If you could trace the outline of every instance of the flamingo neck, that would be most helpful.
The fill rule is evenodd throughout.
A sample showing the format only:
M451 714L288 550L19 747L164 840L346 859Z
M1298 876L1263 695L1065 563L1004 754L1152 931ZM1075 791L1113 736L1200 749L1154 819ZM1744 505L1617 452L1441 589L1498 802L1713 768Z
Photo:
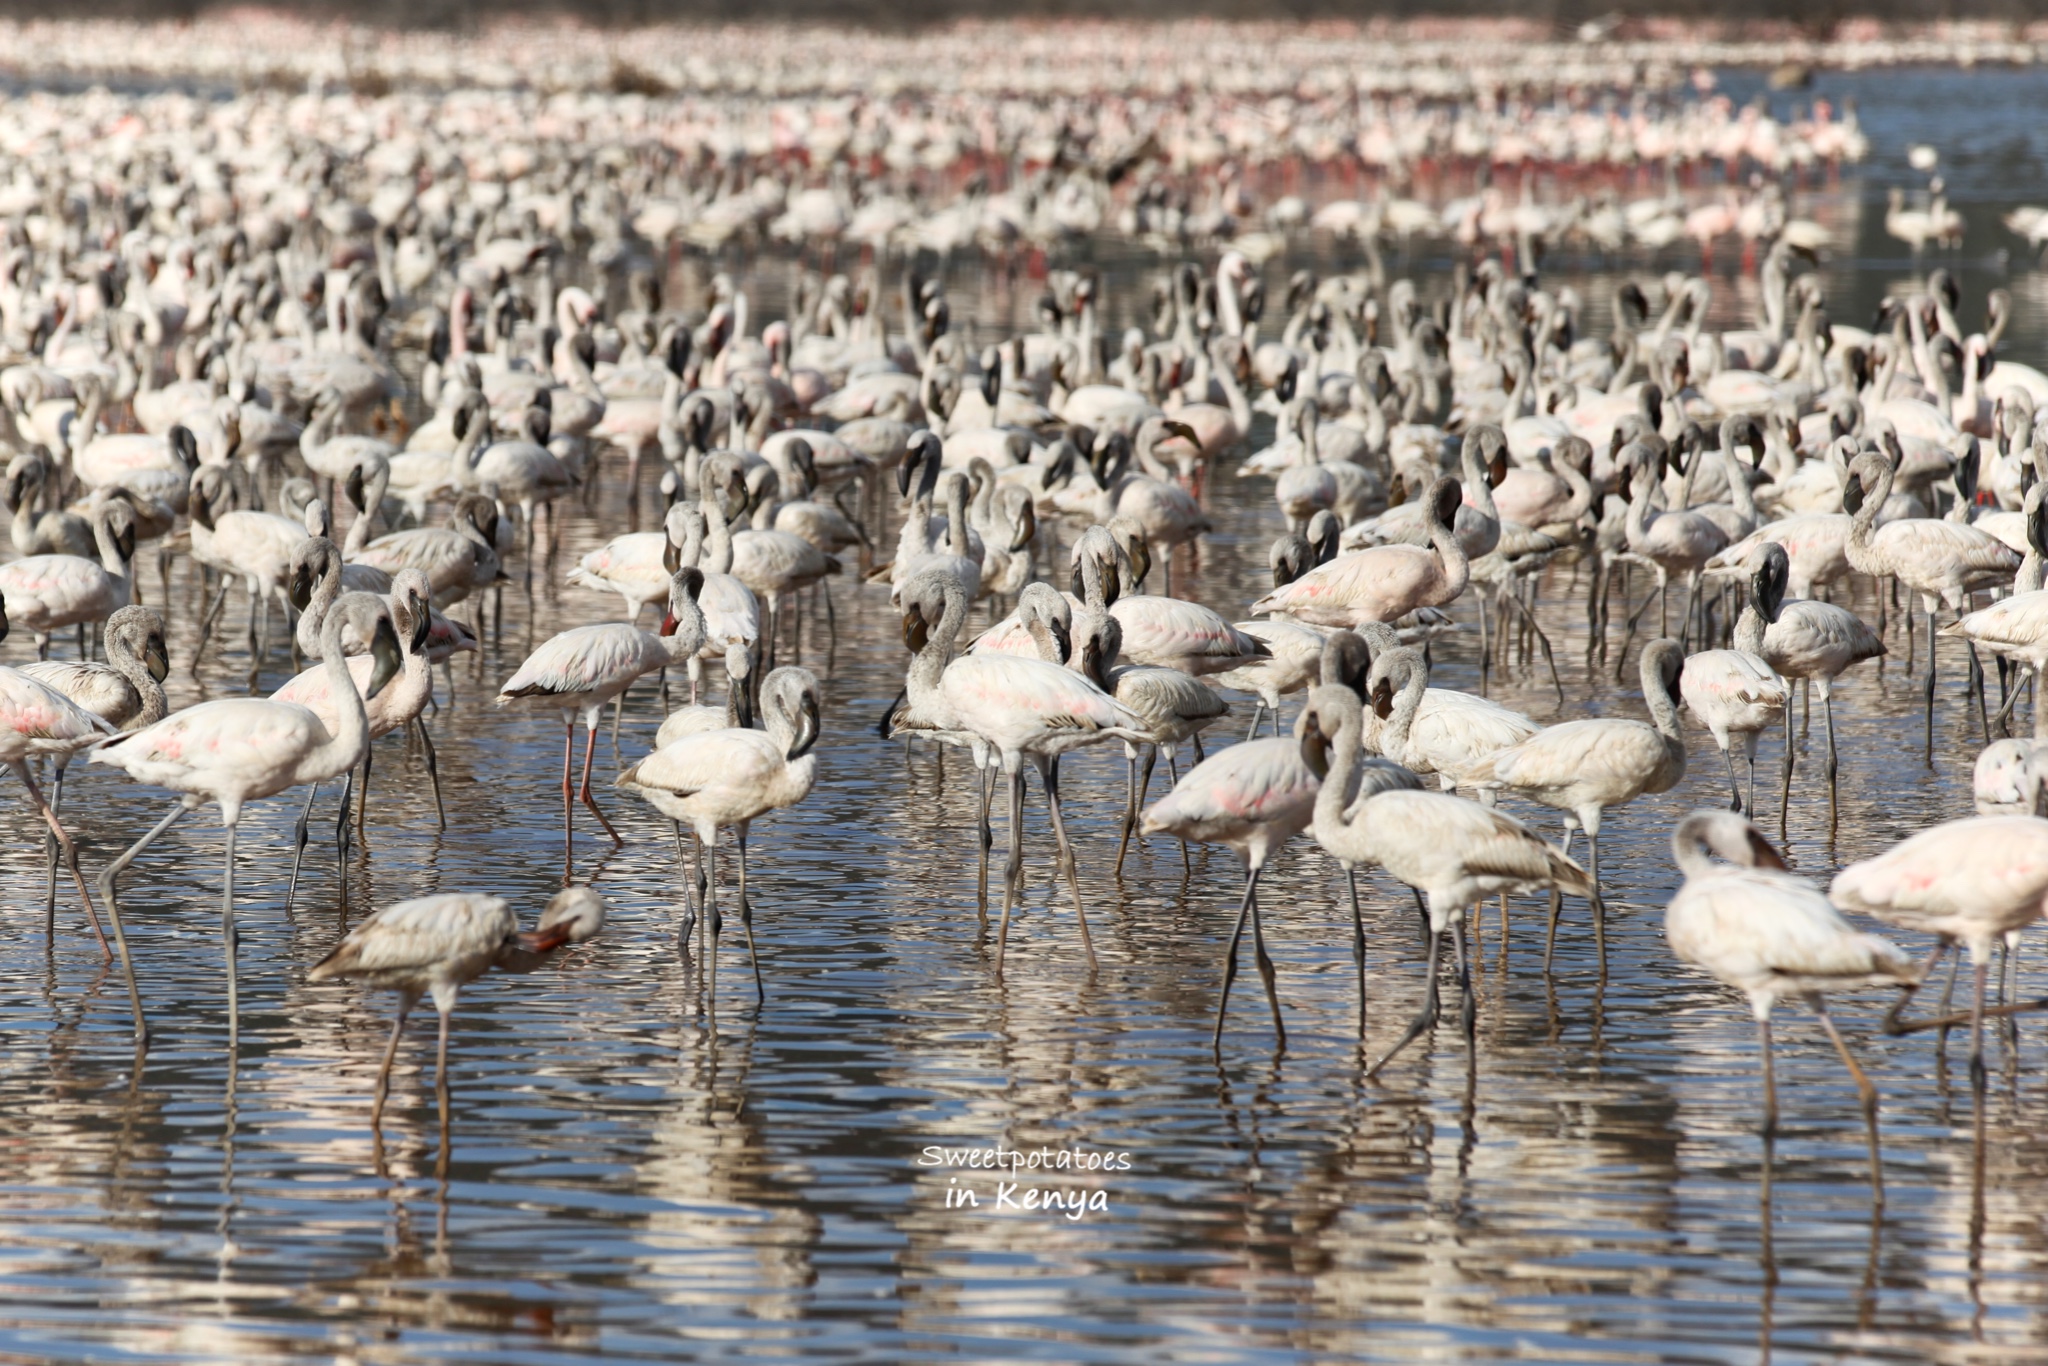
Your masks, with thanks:
M325 678L336 708L337 728L327 741L314 747L301 761L300 769L323 778L333 776L351 768L361 761L368 745L368 723L365 703L348 669L342 641L343 614L330 612L322 624L321 640Z

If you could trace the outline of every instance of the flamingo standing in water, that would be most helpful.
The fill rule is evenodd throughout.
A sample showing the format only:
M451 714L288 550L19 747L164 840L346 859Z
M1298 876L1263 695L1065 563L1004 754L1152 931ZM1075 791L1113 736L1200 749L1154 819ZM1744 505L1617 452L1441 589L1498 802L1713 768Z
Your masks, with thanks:
M103 953L112 956L78 865L75 845L37 783L28 761L39 756L55 760L59 773L72 756L114 731L114 726L55 687L23 670L0 666L0 760L16 774L63 853ZM110 914L127 982L139 1041L144 1036L140 1001L118 912L110 903ZM54 939L54 898L46 912L46 931ZM9 630L4 610L0 608L0 641Z
M1610 717L1584 718L1549 727L1520 745L1498 752L1485 761L1495 785L1512 788L1533 801L1566 812L1565 854L1575 824L1586 828L1589 846L1590 892L1601 978L1605 980L1607 963L1600 879L1599 832L1604 811L1648 793L1667 792L1685 776L1686 749L1677 714L1683 658L1678 642L1662 637L1646 646L1638 662L1650 722ZM1561 901L1554 892L1546 950L1547 973Z
M522 933L505 899L481 894L446 892L379 907L306 974L310 983L350 977L399 994L399 1007L377 1077L371 1119L373 1131L381 1124L391 1071L406 1020L422 996L431 994L439 1019L436 1079L442 1130L442 1161L445 1166L448 1122L447 1053L450 1017L461 988L491 969L528 972L563 946L587 942L601 930L606 917L605 901L589 888L564 888L549 901L534 931Z
M1047 791L1053 827L1091 970L1095 957L1060 804L1057 758L1068 751L1112 739L1150 743L1146 722L1082 675L1046 660L990 651L955 656L955 644L967 613L967 599L958 580L941 568L922 572L903 592L905 641L917 655L906 678L907 707L898 714L897 734L931 731L978 740L987 753L1000 757L1010 788L1010 847L997 949L996 975L1002 974L1010 916L1022 881L1023 761L1028 756L1038 768Z
M348 656L346 666L357 690L364 695L370 738L363 757L358 827L360 831L367 814L371 763L376 739L406 726L418 727L437 810L437 828L445 828L445 816L438 778L437 756L421 715L433 694L428 638L432 624L430 588L424 572L411 567L398 571L388 605L393 626L404 656L400 677L371 697L367 691L377 666L369 655ZM332 674L323 664L303 671L272 694L272 700L296 703L313 710L330 731L339 725L339 703L332 690ZM286 903L287 913L293 903L308 834L308 822L319 783L310 783L307 799L296 826L293 871ZM345 850L354 776L352 769L346 778L336 830L338 852Z
M1311 625L1354 627L1366 622L1392 622L1422 607L1444 606L1462 594L1469 581L1469 562L1450 525L1463 501L1459 481L1446 477L1437 479L1425 494L1424 515L1430 546L1383 545L1346 553L1267 593L1251 606L1252 615L1283 615Z
M1275 969L1265 943L1256 894L1259 877L1272 854L1311 823L1320 780L1302 756L1302 745L1290 736L1238 743L1199 763L1144 815L1142 834L1168 833L1184 841L1222 843L1236 851L1246 868L1245 885L1236 923L1227 947L1211 1048L1219 1051L1228 996L1238 969L1238 952L1248 916L1252 927L1255 962L1272 1011L1278 1048L1285 1049L1286 1035L1277 995Z
M238 994L233 904L235 838L244 803L345 773L360 761L369 741L363 700L349 676L342 648L343 631L352 624L371 635L374 666L369 692L373 697L400 669L399 651L385 604L370 595L350 594L337 601L323 628L323 660L340 703L337 728L330 731L311 710L298 704L257 698L226 698L198 704L100 746L89 761L119 767L135 779L184 793L170 813L102 872L98 880L118 930L117 881L120 874L183 814L211 801L219 804L226 835L222 900L222 936L227 966L230 1048L238 1039ZM137 1011L138 1036L146 1039L146 1029Z
M1886 940L1854 930L1812 884L1789 873L1781 856L1754 824L1730 812L1695 812L1682 820L1672 835L1673 856L1686 878L1666 912L1666 937L1675 955L1746 994L1757 1022L1765 1090L1764 1134L1775 1133L1778 1110L1772 1054L1771 1015L1778 997L1800 996L1814 1011L1857 1086L1867 1128L1873 1190L1882 1193L1876 1091L1850 1051L1826 1009L1823 990L1918 982L1918 974L1909 956ZM1711 864L1708 854L1719 854L1728 864Z
M1956 943L1967 948L1974 971L1974 993L1967 1019L1972 1031L1970 1070L1976 1105L1976 1135L1980 1150L1984 1138L1986 1077L1981 1049L1987 974L1993 948L2000 940L2040 919L2048 905L2048 821L2032 815L1999 815L1957 819L1924 830L1880 855L1848 866L1830 884L1829 899L1841 909L1868 914L1897 928L1934 933L1940 941L1912 979L1923 982ZM1908 1024L1898 1018L1911 990L1886 1017L1887 1033L1957 1023L1953 1018Z
M720 827L732 828L739 863L738 900L759 1002L766 998L752 928L752 906L747 892L746 843L751 822L771 811L794 805L807 797L815 781L817 760L813 750L821 731L821 692L816 678L806 669L785 666L769 674L761 689L761 707L766 730L731 727L688 733L660 747L619 776L617 785L634 791L674 821L690 823L710 862L704 893L711 997L715 1002L717 946L723 920L717 908L716 836Z
M1424 1004L1401 1039L1366 1071L1370 1078L1438 1019L1437 970L1439 946L1444 933L1451 932L1462 994L1461 1019L1469 1048L1477 1020L1466 945L1466 911L1491 895L1537 888L1589 896L1593 884L1585 871L1516 819L1475 803L1376 775L1371 789L1349 798L1344 793L1357 778L1362 722L1359 700L1349 688L1327 685L1315 689L1304 715L1302 749L1335 754L1326 760L1325 789L1316 799L1316 838L1348 871L1359 863L1376 864L1428 897L1429 937ZM1354 915L1354 954L1362 954L1362 929Z
M565 846L564 883L570 881L573 855L572 796L579 797L618 847L624 843L594 801L589 785L597 720L605 705L623 694L633 681L652 671L687 662L703 647L705 629L696 600L704 582L701 571L685 567L672 574L668 610L657 636L627 623L605 623L560 632L535 650L501 689L495 700L500 707L529 698L557 708L564 718L565 732L562 784ZM579 714L587 732L580 790L571 785L573 731Z
M104 627L107 662L44 660L22 666L20 672L57 691L119 732L161 721L169 709L162 682L169 672L164 621L154 609L132 604L113 613ZM58 848L53 834L46 838L46 928L54 933L55 879ZM60 750L52 755L54 773L51 810L61 812L65 779L72 753Z

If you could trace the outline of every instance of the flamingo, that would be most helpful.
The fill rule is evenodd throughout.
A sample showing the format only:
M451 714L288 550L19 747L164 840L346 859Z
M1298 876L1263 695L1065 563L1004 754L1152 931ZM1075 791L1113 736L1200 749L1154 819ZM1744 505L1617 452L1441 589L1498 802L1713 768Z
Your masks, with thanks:
M1605 810L1645 795L1668 791L1685 776L1686 749L1677 714L1684 657L1678 642L1663 637L1646 645L1638 664L1650 722L1608 717L1579 719L1547 728L1519 746L1496 753L1490 758L1491 785L1509 788L1538 803L1566 813L1565 854L1575 824L1586 829L1589 846L1590 895L1602 981L1606 975L1604 908L1600 887L1599 831ZM1561 901L1554 894L1545 956L1547 973Z
M1061 859L1091 970L1095 957L1060 805L1057 758L1068 751L1112 739L1149 744L1150 737L1143 718L1117 702L1089 679L1048 661L990 651L954 657L954 645L967 612L967 600L957 580L943 570L925 570L904 592L904 639L917 656L906 679L907 711L898 732L924 730L970 736L1000 760L1010 788L1010 846L997 951L996 976L1003 972L1008 923L1022 880L1023 759L1028 755L1039 769L1046 788Z
M1145 813L1142 834L1165 832L1187 842L1221 843L1235 850L1247 871L1236 923L1226 950L1212 1046L1220 1055L1222 1029L1247 917L1252 925L1255 962L1273 1015L1277 1049L1284 1050L1287 1037L1278 1000L1275 969L1265 943L1256 894L1260 874L1273 853L1311 824L1320 780L1303 757L1301 744L1289 736L1235 744L1200 762L1163 798Z
M2020 557L1996 538L1968 523L1930 518L1901 518L1877 527L1875 519L1891 493L1895 468L1885 457L1873 452L1858 457L1850 467L1850 482L1844 487L1844 502L1853 516L1846 550L1854 569L1875 578L1896 577L1904 587L1920 594L1927 620L1928 666L1924 689L1927 751L1931 755L1936 674L1934 646L1937 608L1945 604L1961 619L1974 591L2010 584L2019 567ZM1969 645L1975 674L1975 646Z
M1250 606L1251 615L1283 615L1308 624L1351 628L1365 622L1392 622L1420 608L1445 606L1464 592L1469 578L1469 562L1449 525L1463 499L1459 481L1444 476L1432 482L1425 496L1425 520L1431 546L1383 545L1346 553L1261 597Z
M1587 872L1514 818L1469 801L1383 778L1375 790L1346 801L1346 785L1354 778L1361 730L1360 703L1349 689L1327 685L1316 688L1304 713L1302 748L1333 751L1316 804L1315 834L1318 842L1350 871L1358 864L1377 864L1427 897L1429 934L1424 1005L1401 1039L1366 1070L1369 1078L1436 1021L1439 1008L1437 972L1439 946L1444 933L1451 932L1462 992L1461 1020L1470 1048L1476 1019L1465 940L1466 911L1492 895L1538 888L1584 896L1596 894ZM1354 955L1362 954L1362 932L1354 907Z
M1316 841L1343 866L1350 895L1353 923L1352 948L1357 979L1359 1039L1365 1039L1367 1013L1366 946L1362 913L1357 892L1356 864L1345 852L1350 821L1364 802L1382 792L1405 788L1420 791L1423 779L1395 761L1363 753L1363 706L1355 690L1343 684L1325 683L1311 689L1300 721L1300 741L1303 759L1319 781L1311 823Z
M1708 728L1724 758L1731 790L1731 810L1755 813L1755 754L1761 731L1785 718L1791 689L1765 659L1766 621L1775 601L1782 595L1787 562L1782 553L1770 558L1751 576L1749 599L1736 625L1734 648L1699 651L1687 657L1679 680L1685 704ZM1748 807L1736 783L1732 765L1731 736L1739 736L1744 749L1748 785Z
M1121 876L1125 851L1142 807L1158 755L1165 754L1173 778L1178 781L1176 748L1228 712L1228 705L1200 680L1180 670L1140 665L1110 667L1121 651L1122 626L1113 615L1103 614L1093 620L1078 642L1078 670L1145 722L1151 741L1144 746L1143 777L1138 776L1139 746L1126 741L1127 800L1120 836L1116 875ZM1051 597L1063 609L1067 604L1055 594Z
M1699 577L1709 560L1727 547L1730 538L1725 530L1708 515L1695 510L1654 511L1650 505L1650 495L1658 480L1654 465L1659 457L1643 443L1631 443L1617 455L1617 466L1628 473L1630 493L1625 535L1628 556L1649 564L1655 577L1660 610L1660 633L1668 631L1668 585L1673 572L1684 574L1687 589L1686 620L1688 631L1697 602ZM1627 628L1630 633L1648 599L1628 616Z
M445 815L438 778L437 757L421 713L433 695L428 639L431 622L430 591L423 572L410 568L400 571L389 598L390 618L403 655L400 676L372 697L366 691L377 667L371 656L360 654L347 657L347 669L356 689L363 693L369 733L363 756L359 826L367 816L369 775L375 740L407 725L418 727L437 811L437 828L445 828ZM323 664L303 671L272 694L272 700L299 704L313 711L331 731L339 726L339 703L332 690L330 673ZM306 842L308 822L319 783L308 784L308 796L296 826L293 873L285 907L292 906ZM354 775L352 768L346 780L337 825L337 847L345 847Z
M399 653L385 604L368 595L350 595L337 602L324 627L323 658L334 693L341 698L336 729L330 730L307 707L267 699L231 698L198 704L103 744L92 753L89 761L121 768L134 779L183 793L171 812L100 874L99 884L118 928L117 889L118 876L182 815L212 801L219 805L226 834L222 899L222 937L227 966L230 1050L237 1042L239 1010L234 915L234 847L244 803L272 796L299 785L338 776L359 762L369 741L364 703L348 674L341 643L344 629L353 623L371 635L374 666L369 693L373 697L399 671ZM146 1027L137 1013L138 1039L147 1038Z
M1883 641L1857 616L1845 608L1829 603L1807 600L1787 600L1788 556L1781 547L1765 544L1756 574L1765 596L1760 608L1766 623L1759 654L1771 670L1786 680L1804 679L1821 693L1827 749L1826 773L1829 785L1830 823L1833 827L1837 803L1837 757L1832 716L1832 690L1835 679L1854 664L1887 654ZM1781 829L1784 823L1794 762L1789 725L1781 793Z
M196 478L189 498L191 550L195 560L220 572L220 585L203 618L199 651L203 650L233 579L243 580L249 599L249 651L253 668L258 663L269 599L276 596L281 605L288 599L287 586L296 549L310 537L304 523L285 515L223 506L234 496L221 467L209 467ZM302 645L309 634L301 630L294 640Z
M1089 613L1114 615L1122 630L1122 650L1135 663L1173 669L1197 677L1228 671L1269 655L1263 643L1236 629L1214 610L1181 599L1140 593L1152 559L1143 534L1131 521L1119 516L1108 527L1088 529L1076 543L1072 556L1074 587Z
M28 627L35 635L38 659L46 658L52 632L73 624L80 628L80 658L86 657L85 623L103 621L131 601L135 531L133 514L125 500L110 499L95 506L90 519L99 554L98 562L79 556L60 554L35 555L0 566L0 589L9 623Z
M1387 648L1393 641L1376 642L1364 686L1379 721L1375 743L1384 756L1423 776L1436 775L1444 791L1452 791L1492 755L1528 740L1541 731L1530 718L1494 702L1451 689L1428 688L1429 669L1421 652L1411 647Z
M1936 947L1913 975L1913 982L1925 982L1943 956L1957 943L1968 950L1974 973L1973 998L1968 1018L1972 1032L1970 1071L1976 1107L1976 1137L1980 1153L1984 1139L1986 1078L1982 1050L1986 979L1994 944L2040 919L2048 899L2048 821L2034 815L1999 815L1951 820L1924 830L1879 855L1850 865L1835 876L1828 897L1840 909L1867 914L1891 926L1939 935ZM1910 985L1885 1020L1887 1033L1952 1024L1953 1019L1907 1023L1899 1018L1914 989Z
M747 890L746 843L752 822L771 811L795 805L809 794L816 780L817 756L812 752L821 732L821 693L816 678L806 669L785 666L770 673L760 691L765 730L731 727L685 735L661 746L620 775L617 785L635 792L673 821L689 823L710 861L704 894L711 990L715 1000L717 948L723 920L717 906L717 833L722 826L731 828L739 862L738 900L759 1002L766 999L753 933L752 906Z
M439 1018L436 1076L442 1131L442 1163L446 1161L449 1101L447 1059L450 1016L462 988L491 969L526 972L563 947L587 942L598 934L606 919L606 902L589 888L573 887L558 891L546 906L534 932L519 932L516 918L504 898L476 893L441 893L379 907L306 974L310 983L349 977L398 994L399 1006L376 1080L371 1118L373 1132L380 1127L391 1071L406 1020L422 996L431 996Z
M656 636L627 623L608 623L574 628L557 634L531 653L496 696L499 707L529 699L558 708L565 722L565 742L562 774L565 886L571 879L573 853L572 792L583 802L618 847L624 844L593 799L589 785L597 719L605 705L623 694L633 681L647 673L692 659L705 643L704 620L696 602L704 581L701 571L686 566L672 575L667 613ZM575 723L580 714L587 732L580 790L571 786L571 758Z
M20 672L59 693L119 732L152 724L166 716L168 705L162 682L169 672L163 617L152 608L131 604L110 615L105 626L106 662L44 660L21 666ZM60 751L54 753L51 811L61 812L66 772L72 754ZM46 840L46 919L54 915L57 845L53 835Z
M1779 996L1799 996L1814 1012L1857 1087L1868 1136L1873 1192L1882 1200L1877 1093L1828 1014L1823 991L1890 984L1914 986L1919 979L1911 957L1888 941L1853 929L1814 885L1789 873L1781 856L1754 824L1732 812L1695 812L1681 820L1671 838L1673 856L1685 879L1666 910L1665 933L1674 955L1747 995L1757 1025L1765 1091L1763 1131L1768 1138L1777 1128L1778 1106L1773 1063L1771 1017ZM1728 863L1714 865L1708 855L1719 854Z

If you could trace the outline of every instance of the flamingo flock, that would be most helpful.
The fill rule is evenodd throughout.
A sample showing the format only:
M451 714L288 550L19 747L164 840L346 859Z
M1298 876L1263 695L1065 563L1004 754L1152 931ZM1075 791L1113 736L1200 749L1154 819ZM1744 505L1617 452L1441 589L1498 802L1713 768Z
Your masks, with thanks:
M0 565L0 624L32 639L36 662L0 668L0 753L49 840L45 931L56 941L60 858L104 960L118 966L138 1054L187 1021L144 991L133 916L172 825L210 805L223 826L217 935L231 1071L245 1035L240 929L256 876L244 814L275 797L297 807L284 912L327 903L323 855L305 867L320 788L338 783L336 872L404 822L398 798L432 789L435 833L452 826L436 754L479 746L471 702L546 745L548 828L560 718L561 853L503 839L499 856L562 883L529 932L499 893L454 889L393 901L336 934L303 981L398 995L368 1110L378 1135L409 1014L432 997L445 1172L451 1011L485 974L571 970L601 932L699 963L714 1032L726 914L738 913L756 1018L790 998L785 926L835 914L830 897L776 894L791 816L864 761L863 783L971 781L975 828L933 880L975 881L975 943L959 976L994 1000L1050 958L1084 991L1117 973L1131 888L1180 880L1200 898L1213 844L1237 862L1200 935L1222 961L1191 979L1218 1069L1299 1043L1302 991L1274 954L1283 859L1341 874L1357 1025L1344 1050L1361 1086L1425 1085L1450 983L1469 1078L1486 984L1474 938L1486 906L1541 897L1546 988L1560 935L1590 938L1597 988L1631 968L1609 950L1646 885L1664 887L1668 953L1747 1002L1757 1026L1758 1118L1777 1131L1777 1005L1809 1012L1855 1087L1881 1202L1886 1069L1939 1065L1899 1043L1875 1066L1832 1002L1876 992L1884 1036L1967 1029L1978 1157L1989 1140L1985 1024L2025 1013L2008 969L2048 904L2048 413L2048 375L2012 354L2009 295L1968 300L1947 268L1903 277L1866 328L1833 313L1816 262L1828 233L1793 211L1801 174L1865 154L1853 113L1815 102L1782 120L1626 64L1564 63L1512 99L1447 57L1317 85L1347 54L1277 44L1233 86L1111 80L1098 33L1040 90L909 87L897 102L846 97L846 52L813 89L779 89L765 61L696 82L697 53L651 45L636 90L240 94L211 105L95 89L0 110L0 453L12 556ZM1975 807L1840 868L1794 867L1794 782L1817 690L1830 855L1842 822L1841 770L1938 761L1937 734L1973 737ZM1571 241L1632 258L1737 236L1755 270L1754 309L1732 319L1712 273L1636 271L1598 307L1544 271L1544 249ZM1919 746L1839 740L1833 697L1901 668L1914 680ZM148 832L118 852L94 842L112 772L170 797ZM999 322L949 289L956 254L1034 293L1027 322ZM232 60L208 20L135 57L136 69L185 73ZM1071 247L1119 236L1150 248L1143 289L1118 297ZM504 606L543 593L569 603L564 630L505 649ZM1427 205L1392 191L1424 167L1490 168L1476 193ZM1401 278L1378 249L1424 237L1449 245L1456 268ZM1414 904L1421 961L1398 961L1365 907ZM1949 954L1970 960L1966 1007L1911 1011ZM674 883L667 910L621 891L629 842ZM1246 935L1264 1003L1252 1043L1230 1011ZM1662 191L1625 204L1595 171L1654 166ZM1670 867L1614 856L1615 827L1669 841ZM841 654L880 665L897 697L853 698ZM1490 694L1540 666L1551 688L1526 712ZM1058 922L1033 915L1041 812ZM1421 1007L1393 1029L1378 1002L1419 978ZM1091 74L1117 97L1085 103L1059 85ZM833 715L846 702L872 711L872 740ZM427 70L436 40L419 38L392 61ZM233 595L247 645L215 639ZM1356 271L1300 246L1358 245ZM1245 544L1257 580L1224 583ZM1756 171L1707 186L1706 166Z

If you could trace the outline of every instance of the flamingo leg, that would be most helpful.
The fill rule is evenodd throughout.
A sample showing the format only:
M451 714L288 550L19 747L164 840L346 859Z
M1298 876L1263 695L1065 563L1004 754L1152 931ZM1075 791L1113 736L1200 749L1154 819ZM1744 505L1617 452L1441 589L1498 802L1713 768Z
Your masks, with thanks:
M1831 682L1822 686L1822 694L1826 751L1826 774L1829 792L1829 814L1831 831L1835 828L1837 817L1838 795L1838 763L1832 714Z
M211 634L223 610L230 585L229 579L223 575L216 593L203 618L192 666L193 674L197 674L206 646L210 642Z
M1120 832L1118 854L1114 870L1115 877L1121 878L1130 834L1136 819L1137 759L1134 750L1127 746L1126 757L1126 796L1120 824Z
M1874 1202L1881 1206L1884 1200L1884 1189L1880 1145L1878 1113L1879 1097L1876 1089L1848 1047L1826 1008L1824 998L1818 993L1812 993L1807 1000L1856 1085L1866 1127L1870 1160L1870 1177Z
M233 915L234 861L237 822L226 822L225 848L221 913L223 947L227 971L229 1026L229 1043L231 1050L238 1041L239 1010L237 964L238 937Z
M75 845L51 806L46 800L26 761L21 759L12 765L28 795L47 825L51 835L64 854L68 867L88 914L92 929L106 959L111 960L114 954L108 945L95 908L86 887L78 863ZM52 909L50 924L54 925L54 913Z
M373 1131L379 1129L388 1094L390 1074L401 1039L404 1026L419 997L410 993L401 993L399 1006L381 1063L374 1088L371 1124Z
M748 881L745 825L735 826L735 842L737 847L739 867L738 896L740 920L747 940L751 966L757 989L757 1006L765 1002L765 989L758 959L752 923L752 911L747 885Z
M163 819L103 871L99 877L102 894L107 903L130 993L138 1047L147 1042L148 1033L132 968L132 963L118 906L117 881L119 876L153 841L159 837L181 816L199 804L194 799L180 799Z
M415 717L413 723L421 741L437 814L437 829L446 829L445 809L438 775L437 755L426 724L423 717Z
M573 863L573 825L571 817L574 790L571 767L573 747L574 713L565 713L565 740L561 782L563 821L565 841L565 856L563 882L565 886L570 885Z
M1983 1053L1983 1032L1988 964L1979 957L1973 964L1973 993L1971 1011L1971 1048L1969 1066L1974 1105L1974 1137L1976 1153L1981 1161L1984 1150L1986 1135L1987 1073Z
M1604 899L1601 892L1598 830L1589 828L1587 832L1589 848L1589 872L1593 887L1591 901L1596 939L1596 948L1598 959L1598 981L1604 985L1608 977L1608 960L1605 927Z
M1772 1035L1770 1021L1767 1016L1758 1020L1759 1049L1765 1090L1764 1111L1760 1134L1767 1140L1777 1135L1778 1107L1772 1046Z
M1229 994L1238 970L1238 951L1254 899L1256 883L1260 870L1256 864L1248 864L1244 891L1237 919L1227 947L1223 968L1222 981L1211 1047L1220 1054L1220 1042Z
M1466 940L1468 929L1469 917L1461 913L1459 919L1451 928L1455 967L1458 975L1461 991L1460 1017L1468 1048L1474 1045L1476 1034L1476 1001L1472 985Z
M436 1088L439 1118L439 1145L436 1167L436 1177L445 1179L449 1166L450 1126L450 1094L447 1056L450 1024L450 1012L443 1008L439 1013L436 1073Z
M595 728L586 727L586 746L579 795L582 802L597 818L614 843L615 847L623 847L623 841L595 802L590 789L590 774L595 742Z
M1059 791L1059 762L1056 756L1047 765L1042 775L1047 789L1051 819L1059 848L1059 854L1076 914L1085 954L1092 972L1098 965L1078 883L1076 863L1065 829Z
M1745 739L1745 769L1747 788L1747 800L1749 812L1753 818L1757 810L1756 801L1756 753L1760 734L1752 732Z
M1785 836L1789 812L1789 798L1795 762L1795 741L1790 725L1789 711L1785 725L1785 745L1781 775L1780 814L1780 835L1782 840Z
M337 861L339 867L345 868L345 860L350 841L350 815L352 807L355 771L352 767L344 775L344 784L337 816L336 831Z
M304 852L309 841L308 826L319 784L309 784L308 796L295 826L294 835L295 851L291 877L289 882L285 912L288 918L293 908Z
M1925 719L1925 742L1927 762L1932 765L1933 718L1936 684L1936 654L1935 645L1936 613L1930 607L1926 613L1928 646L1927 653L1927 668L1924 687Z
M1023 801L1024 778L1020 769L1011 769L1005 764L1010 787L1010 835L1009 852L1005 867L1004 896L998 930L996 977L999 983L1002 978L1009 923L1022 875L1021 809Z
M1424 1032L1434 1026L1438 1017L1440 1006L1438 971L1441 935L1431 932L1426 961L1426 983L1424 1003L1400 1040L1385 1054L1368 1068L1365 1075L1368 1080L1373 1078L1397 1055Z
M1345 870L1349 890L1353 924L1352 949L1356 971L1358 1004L1358 1036L1362 1042L1366 1036L1367 1009L1366 942L1359 899L1355 868L1347 863Z
M706 953L708 1014L715 1027L717 955L718 943L722 930L722 914L718 908L716 892L717 873L716 858L716 831L714 828L711 840L704 843L708 872L703 895L705 910L705 931L709 940Z
M46 832L44 838L46 870L45 905L45 921L46 941L53 945L55 932L56 872L58 847L53 832ZM65 765L60 762L55 771L51 802L52 814L61 811Z
M978 925L985 931L987 918L989 859L993 841L990 818L994 772L984 765L977 770L977 788L978 802L977 825L978 867L977 902Z
M1256 699L1254 710L1246 737L1247 742L1257 737L1265 706L1263 699Z
M367 850L366 824L374 746L366 742L361 769L361 791L355 805L357 841Z
M1741 813L1744 809L1741 791L1734 774L1732 764L1732 749L1723 745L1722 751L1731 791L1730 811Z
M1255 964L1259 972L1274 1020L1276 1035L1276 1051L1284 1051L1286 1044L1285 1028L1277 995L1276 971L1264 940L1261 915L1256 894L1256 885L1260 869L1254 866L1249 879L1248 894L1250 902Z

